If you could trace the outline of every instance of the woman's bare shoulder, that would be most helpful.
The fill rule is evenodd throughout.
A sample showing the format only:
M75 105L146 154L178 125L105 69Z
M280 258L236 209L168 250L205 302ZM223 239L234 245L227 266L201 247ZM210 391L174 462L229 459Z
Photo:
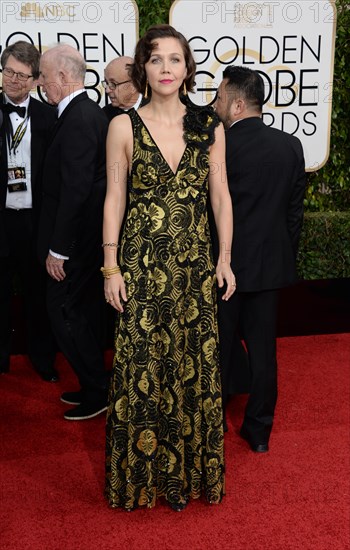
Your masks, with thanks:
M110 122L108 130L108 135L114 139L116 139L124 141L129 139L132 135L132 124L129 115L127 113L116 116Z

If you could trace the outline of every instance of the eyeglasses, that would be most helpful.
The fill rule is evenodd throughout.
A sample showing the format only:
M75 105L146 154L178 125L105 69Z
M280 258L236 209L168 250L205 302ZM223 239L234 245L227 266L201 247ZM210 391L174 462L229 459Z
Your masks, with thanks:
M2 73L4 75L7 77L11 78L15 75L17 76L18 80L22 81L26 81L30 78L34 76L35 75L28 75L21 72L16 72L9 68L3 68Z
M106 90L107 86L109 89L113 91L114 90L121 85L127 83L131 82L131 80L128 80L117 83L106 81L108 80L103 80L101 83Z

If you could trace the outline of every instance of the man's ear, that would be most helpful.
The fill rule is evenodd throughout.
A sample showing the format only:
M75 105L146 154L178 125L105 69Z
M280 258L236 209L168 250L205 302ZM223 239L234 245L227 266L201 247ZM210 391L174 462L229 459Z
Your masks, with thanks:
M245 103L243 99L241 98L239 98L234 102L235 106L235 114L238 115L242 114L242 113L245 109Z
M61 84L66 84L70 83L68 81L68 77L67 73L66 73L63 71L59 71L58 73L60 81L63 83Z

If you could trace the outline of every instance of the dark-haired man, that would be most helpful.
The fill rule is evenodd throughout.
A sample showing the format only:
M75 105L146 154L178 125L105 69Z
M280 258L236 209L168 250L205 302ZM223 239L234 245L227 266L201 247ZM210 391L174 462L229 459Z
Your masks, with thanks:
M242 326L242 333L248 354L251 382L250 392L240 433L255 452L267 452L272 427L277 396L276 322L278 289L294 283L296 279L295 259L302 223L305 186L305 172L303 150L299 139L279 130L266 126L262 119L262 108L264 100L264 83L259 73L248 68L231 66L225 69L218 91L216 110L226 127L226 158L228 179L234 211L234 240L232 248L232 268L236 276L237 290L229 302L218 300L219 313L220 351L223 386L223 403L225 408L227 402L230 374L235 367L235 358L231 351L237 349L238 325Z
M15 273L24 299L24 310L26 323L27 347L29 357L35 369L44 380L54 382L58 380L58 374L54 368L55 352L55 344L48 319L45 302L45 270L38 264L36 251L37 229L41 197L41 169L49 132L55 121L55 110L30 96L30 91L35 87L39 74L40 53L32 44L20 40L4 49L1 56L3 92L0 96L0 107L3 118L1 133L2 140L0 166L0 372L8 372L10 365L11 343L11 300L13 292L13 280Z

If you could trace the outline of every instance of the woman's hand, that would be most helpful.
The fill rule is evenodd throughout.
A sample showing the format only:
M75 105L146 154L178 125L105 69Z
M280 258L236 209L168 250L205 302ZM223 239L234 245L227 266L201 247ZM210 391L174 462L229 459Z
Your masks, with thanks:
M117 273L109 276L109 278L105 278L104 285L104 291L106 302L116 309L117 311L121 313L124 311L123 307L122 302L127 302L127 298L124 280L121 274Z
M221 288L224 286L224 282L226 282L227 287L225 292L221 298L226 301L232 296L236 289L236 283L235 276L231 269L230 265L228 263L224 263L219 261L216 268L216 272L217 280L219 288Z

